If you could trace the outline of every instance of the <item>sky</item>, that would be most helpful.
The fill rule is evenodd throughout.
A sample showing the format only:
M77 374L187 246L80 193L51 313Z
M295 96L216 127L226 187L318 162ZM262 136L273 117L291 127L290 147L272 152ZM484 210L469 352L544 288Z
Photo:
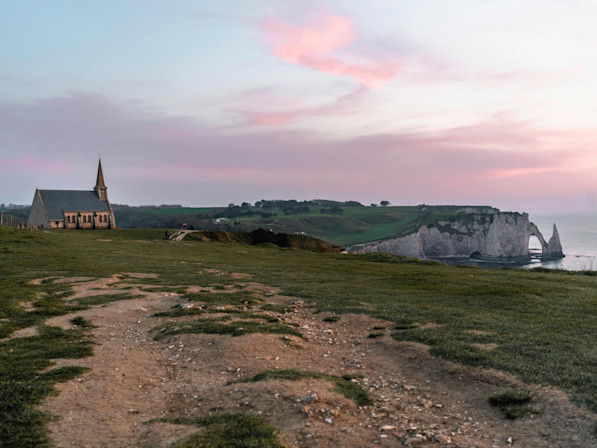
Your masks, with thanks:
M314 199L355 200L367 205L385 200L395 205L440 204L497 206L500 210L538 213L597 211L597 0L589 0L223 0L52 0L0 0L0 203L31 204L35 188L89 190L94 186L100 156L110 201L121 205L180 204L187 206L216 206L267 199Z

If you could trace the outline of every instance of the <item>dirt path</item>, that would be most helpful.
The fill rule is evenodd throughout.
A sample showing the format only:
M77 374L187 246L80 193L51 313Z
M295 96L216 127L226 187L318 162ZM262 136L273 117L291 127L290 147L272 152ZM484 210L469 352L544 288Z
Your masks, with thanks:
M44 409L63 417L49 424L57 447L165 447L201 429L187 426L147 422L160 417L195 416L225 410L259 413L280 429L283 442L290 447L450 446L455 447L591 447L597 445L595 415L572 405L563 393L551 388L527 386L507 375L482 369L463 367L431 357L424 346L394 341L390 336L392 324L360 315L342 315L337 322L323 322L325 314L316 314L316 308L281 295L262 284L261 289L272 291L263 298L270 303L283 304L294 303L294 312L276 315L285 323L297 325L306 338L265 334L252 334L239 337L203 334L177 335L158 342L153 339L152 329L174 318L152 317L155 312L168 310L184 301L174 293L150 293L134 290L128 292L145 294L144 298L116 302L77 313L97 326L90 332L97 344L94 357L62 363L88 366L91 371L70 382L57 385L60 394L47 400ZM372 395L374 406L359 407L352 401L330 390L334 384L324 380L274 381L225 385L228 381L252 376L265 370L294 368L338 375L355 372L364 376L357 381ZM534 405L541 413L513 421L504 419L500 411L488 404L487 397L507 389L530 391L536 398ZM76 282L77 296L120 291L113 285L118 277L108 279ZM48 320L47 324L71 328L72 314ZM314 403L307 403L303 400L314 393L318 398ZM369 339L371 332L384 332L384 336Z

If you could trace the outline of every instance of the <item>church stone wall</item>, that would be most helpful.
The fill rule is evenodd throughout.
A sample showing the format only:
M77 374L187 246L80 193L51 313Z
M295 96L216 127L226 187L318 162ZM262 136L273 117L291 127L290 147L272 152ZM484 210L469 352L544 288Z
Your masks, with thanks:
M111 217L109 213L103 213L98 215L96 218L96 228L101 229L106 229L110 228L111 222Z
M47 191L36 189L28 221L28 225L44 228L59 229L107 229L116 228L115 218L107 196L107 189L105 185L100 161L98 168L98 175L94 190L98 200L89 197L88 192L82 192L83 196L75 192L64 190L53 190L51 194ZM53 212L51 221L46 205ZM76 206L88 211L75 210ZM56 195L62 193L66 196L62 197ZM101 203L107 203L107 211L105 204Z
M65 228L64 221L58 220L53 220L49 221L49 228L54 229L63 229Z
M50 227L44 205L39 196L38 190L36 192L33 201L28 220L28 226L46 227L46 228Z
M64 214L65 222L65 228L68 229L76 229L77 227L77 213L71 213L65 212Z

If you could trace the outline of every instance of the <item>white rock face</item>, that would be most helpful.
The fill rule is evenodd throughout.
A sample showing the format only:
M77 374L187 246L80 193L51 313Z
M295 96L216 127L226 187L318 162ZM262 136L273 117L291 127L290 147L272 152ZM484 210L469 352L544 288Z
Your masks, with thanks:
M528 214L497 211L493 213L473 213L455 216L454 220L438 222L419 228L417 232L403 237L370 243L354 249L353 253L386 252L399 255L422 258L477 257L485 259L508 260L520 260L529 258L528 249L530 236L536 235L542 243L544 258L557 258L563 256L558 234L554 223L554 235L548 245L534 224L529 222Z
M549 258L564 258L563 249L559 237L559 233L554 222L553 230L553 234L548 243L547 247Z

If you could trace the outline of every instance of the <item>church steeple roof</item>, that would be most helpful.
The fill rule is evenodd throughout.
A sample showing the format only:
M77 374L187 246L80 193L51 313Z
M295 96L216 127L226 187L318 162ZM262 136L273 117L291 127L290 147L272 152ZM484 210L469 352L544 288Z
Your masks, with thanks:
M102 168L101 163L101 159L99 160L96 184L94 189L99 198L103 202L107 202L107 187L105 186Z
M95 189L104 188L106 188L104 181L102 168L101 163L101 159L99 159L99 161L97 177Z

